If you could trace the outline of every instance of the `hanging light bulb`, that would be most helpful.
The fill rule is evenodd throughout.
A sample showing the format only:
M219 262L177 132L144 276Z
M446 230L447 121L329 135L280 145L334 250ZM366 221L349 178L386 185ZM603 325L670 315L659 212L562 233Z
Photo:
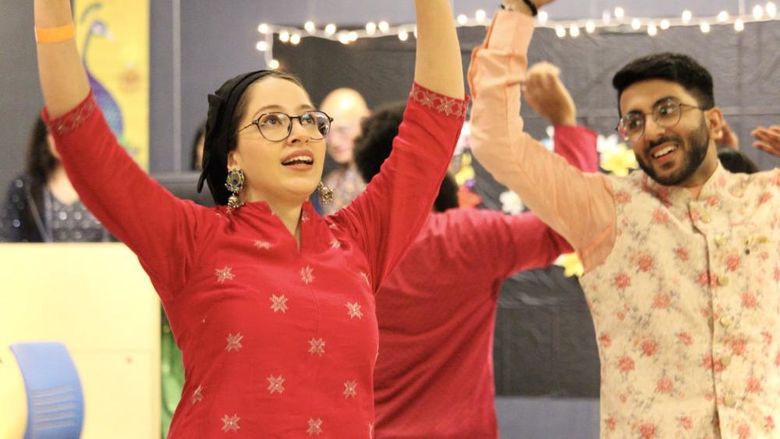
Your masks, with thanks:
M258 27L258 32L262 34L266 34L269 33L270 27L269 29L269 25L265 23L261 23Z
M617 19L621 20L620 19L624 18L625 12L623 8L621 7L616 7L614 10L614 15Z
M719 23L723 23L729 20L729 14L727 11L723 10L717 16L717 22Z
M771 1L766 3L765 10L769 18L774 19L776 16L777 12L777 8L775 4L775 3L771 2Z
M480 9L478 9L475 13L475 18L478 23L482 23L485 21L486 17L486 13L484 10Z
M383 20L378 23L378 29L383 33L384 33L388 32L389 28L389 23L386 21Z
M655 23L651 21L651 22L648 23L647 28L647 32L649 36L656 36L658 32L657 27Z
M312 21L308 21L304 24L304 28L309 34L313 34L316 30L316 27L314 22Z
M691 21L692 17L692 12L689 10L684 10L681 17L682 21L684 24L688 24Z
M468 21L468 17L464 14L461 14L456 17L456 18L458 25L462 26L466 25Z
M664 30L668 30L670 28L671 24L669 20L667 19L662 19L659 25L660 29Z
M400 41L404 42L408 40L408 32L404 31L399 31L398 36L398 37Z
M566 30L563 26L559 25L556 25L555 29L556 35L560 38L564 38L566 35Z
M741 32L743 31L745 27L744 22L741 18L737 18L734 24L734 28L736 32Z
M368 22L365 27L366 31L368 35L374 35L377 29L377 27L376 23L372 22Z
M545 24L548 20L549 16L547 12L543 10L538 12L537 19L538 20L540 24Z
M268 43L265 41L259 41L256 45L256 49L261 52L264 52L268 50Z
M602 14L602 22L606 25L608 25L611 21L611 15L609 11L605 10Z
M636 31L640 29L641 27L641 22L638 18L634 18L631 22L631 28Z
M358 37L358 36L357 32L353 31L351 31L347 34L350 41L351 42L357 41Z
M588 20L586 23L585 27L586 31L588 34L592 34L596 29L596 25L595 24L592 20Z
M340 42L345 45L349 44L351 41L349 36L347 32L343 31L339 32L337 37L339 42Z
M330 23L326 25L324 29L325 33L327 36L331 36L335 34L337 29L336 25L332 23Z
M579 27L575 24L572 24L569 29L569 35L570 33L571 37L576 38L580 35L580 31Z
M297 33L295 33L290 36L290 43L293 45L298 45L301 41L301 35Z
M278 37L281 42L286 43L290 41L290 36L289 32L285 30L280 32Z
M273 70L278 69L280 65L279 61L275 59L271 59L268 64L268 67Z
M701 32L706 34L709 33L711 28L709 23L705 21L702 21L700 24L700 28Z
M764 10L762 6L758 4L756 5L755 5L752 11L752 14L755 20L760 20L763 18L764 14Z

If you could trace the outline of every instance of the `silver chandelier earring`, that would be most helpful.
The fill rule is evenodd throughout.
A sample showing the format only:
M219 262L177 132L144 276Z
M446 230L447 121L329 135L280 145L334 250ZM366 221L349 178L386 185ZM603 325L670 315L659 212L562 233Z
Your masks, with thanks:
M244 185L245 179L245 175L241 169L233 169L228 171L225 186L231 194L228 200L228 207L231 209L236 209L242 206L243 202L239 199L238 195Z
M317 186L317 190L320 200L323 205L327 205L333 202L333 192L332 188L328 187L321 180Z

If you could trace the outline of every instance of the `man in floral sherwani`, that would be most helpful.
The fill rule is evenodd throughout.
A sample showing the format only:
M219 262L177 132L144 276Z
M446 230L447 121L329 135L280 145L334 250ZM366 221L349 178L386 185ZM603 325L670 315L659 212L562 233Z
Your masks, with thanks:
M613 83L619 95L620 132L633 149L642 169L625 178L579 172L551 153L524 132L519 112L520 79L525 75L527 46L514 44L534 26L531 17L512 11L527 7L522 0L505 0L505 10L498 13L483 45L475 50L469 76L474 104L472 115L472 147L477 158L496 178L517 193L535 213L567 239L579 253L586 270L582 282L595 323L601 363L601 436L607 438L780 438L780 344L780 170L749 175L730 173L718 165L715 140L720 137L724 122L720 109L714 105L712 78L707 71L687 55L659 54L632 61L614 76ZM526 82L549 81L554 71L526 77Z

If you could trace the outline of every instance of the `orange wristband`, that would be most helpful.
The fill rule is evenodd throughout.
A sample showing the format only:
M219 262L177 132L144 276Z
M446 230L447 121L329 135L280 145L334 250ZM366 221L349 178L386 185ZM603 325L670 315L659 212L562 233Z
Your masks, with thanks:
M72 22L69 24L57 27L49 27L43 28L35 27L35 35L37 43L42 44L58 43L70 40L75 37L75 27Z

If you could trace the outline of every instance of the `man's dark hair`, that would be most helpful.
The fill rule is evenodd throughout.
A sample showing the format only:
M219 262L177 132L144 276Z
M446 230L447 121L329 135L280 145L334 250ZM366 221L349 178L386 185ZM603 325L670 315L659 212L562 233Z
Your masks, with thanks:
M671 81L679 84L695 97L701 109L709 109L714 107L713 79L710 73L702 66L692 58L686 55L666 52L647 56L633 60L616 73L612 81L613 86L618 92L618 103L623 92L630 86L638 82L657 79Z
M371 116L363 120L361 127L362 134L355 140L355 160L358 170L365 182L370 182L373 177L379 173L382 165L392 152L393 140L398 133L405 109L405 102L384 105L373 112ZM440 187L439 193L434 203L434 209L439 212L458 207L458 200L457 195L458 187L453 177L448 173L445 177Z

